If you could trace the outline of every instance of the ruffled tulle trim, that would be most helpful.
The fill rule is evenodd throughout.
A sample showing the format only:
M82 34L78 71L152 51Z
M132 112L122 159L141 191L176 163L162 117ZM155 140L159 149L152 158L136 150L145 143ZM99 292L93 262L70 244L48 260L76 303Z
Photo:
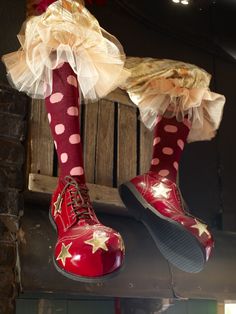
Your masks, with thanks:
M3 56L3 61L7 68L8 77L11 84L17 89L26 93L34 98L44 98L50 95L52 90L52 70L61 66L64 62L68 62L77 75L78 80L81 91L85 99L95 100L103 97L126 80L129 75L129 71L124 69L125 54L118 40L100 27L98 22L83 5L71 0L59 0L49 6L46 12L42 15L29 18L23 25L18 38L21 44L21 48L17 51Z
M191 129L187 141L189 142L212 139L215 135L221 121L225 102L225 96L210 91L208 87L210 75L203 70L192 65L181 63L181 67L179 66L180 62L171 60L158 60L147 58L130 58L129 68L131 71L131 76L122 87L127 91L131 100L138 106L140 113L140 118L147 128L153 129L157 121L157 116L176 117L178 121L184 121L186 115L191 123Z
M138 103L141 119L148 129L153 129L156 123L156 116L161 115L172 118L174 115L178 121L183 121L186 115L191 122L192 126L187 140L190 142L201 140L209 140L214 137L217 129L218 129L222 116L225 100L225 96L211 92L204 88L197 88L189 89L177 86L175 84L174 80L166 79L161 79L151 83L152 86L144 88L143 92L138 99L136 93L127 91L131 99L134 103Z

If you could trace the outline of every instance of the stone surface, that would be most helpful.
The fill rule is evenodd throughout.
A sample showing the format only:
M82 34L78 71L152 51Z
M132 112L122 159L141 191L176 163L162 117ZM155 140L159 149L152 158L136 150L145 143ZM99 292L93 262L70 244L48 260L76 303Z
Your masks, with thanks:
M14 299L4 298L0 298L0 314L14 314L15 312L14 307L14 303L15 305Z
M0 191L4 191L9 188L13 188L21 190L23 189L25 182L21 167L20 167L17 165L7 165L9 166L0 165Z
M26 96L26 95L6 86L0 86L0 112L3 113L11 113L15 115L18 115L22 117L25 117L27 113L28 106L30 99L30 98Z
M1 165L8 164L23 165L25 158L25 153L23 145L19 142L9 139L4 138L0 138L0 148L1 146L0 153L0 163Z
M7 189L6 191L2 192L0 192L0 215L4 213L5 214L13 215L18 216L19 211L23 209L23 205L24 205L23 201L23 197L22 194L20 194L18 190L14 189Z
M0 111L0 136L5 137L16 139L22 141L25 139L26 129L26 123L21 116L15 115L8 113L1 113Z

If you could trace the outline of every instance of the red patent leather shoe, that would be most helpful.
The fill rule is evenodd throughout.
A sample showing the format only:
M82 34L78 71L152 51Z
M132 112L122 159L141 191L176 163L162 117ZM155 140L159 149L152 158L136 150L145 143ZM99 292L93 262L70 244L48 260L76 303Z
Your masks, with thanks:
M110 228L103 225L99 222L93 210L89 197L87 187L78 183L74 178L68 176L63 179L60 179L56 190L53 195L51 203L50 213L49 217L53 225L57 230L58 237L54 253L54 263L57 270L68 278L80 281L89 282L99 282L114 275L122 267L124 256L124 246L122 238L119 233Z
M179 190L175 183L151 171L145 174L135 177L130 181L123 184L119 187L119 193L124 203L136 219L142 221L149 231L159 249L166 259L181 270L188 272L195 273L201 271L209 257L214 243L212 236L206 224L201 221L184 210L184 208Z

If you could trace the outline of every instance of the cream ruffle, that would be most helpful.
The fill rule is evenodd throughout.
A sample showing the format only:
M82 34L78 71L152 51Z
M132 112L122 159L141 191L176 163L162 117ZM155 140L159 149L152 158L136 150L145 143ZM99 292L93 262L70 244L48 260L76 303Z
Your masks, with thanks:
M118 40L100 27L98 22L83 5L75 1L69 0L59 0L49 6L46 12L42 15L29 18L23 25L18 38L22 47L17 51L3 56L3 61L7 68L8 76L9 80L14 87L20 91L25 92L33 98L44 98L50 95L52 90L52 70L58 67L64 62L69 62L72 68L77 75L78 81L83 95L85 99L95 100L104 96L121 84L129 76L129 71L124 69L125 54Z
M204 70L199 68L194 65L172 60L161 60L149 58L132 58L127 58L126 67L131 71L131 75L125 83L120 87L127 91L132 101L139 107L141 119L150 130L155 126L157 115L163 115L167 117L171 117L175 116L180 122L187 115L192 124L188 138L188 142L203 140L209 140L214 137L221 121L225 100L224 96L210 91L209 86L211 75Z

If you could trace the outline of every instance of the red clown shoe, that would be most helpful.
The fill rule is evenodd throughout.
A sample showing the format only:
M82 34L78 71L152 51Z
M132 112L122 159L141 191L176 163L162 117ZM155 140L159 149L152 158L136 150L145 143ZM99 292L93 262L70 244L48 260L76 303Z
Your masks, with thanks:
M52 198L50 213L50 219L53 225L57 230L58 237L54 253L54 263L57 270L65 276L71 279L87 282L99 282L104 279L109 278L115 274L122 267L124 256L124 245L120 234L112 229L101 224L98 220L93 210L89 197L86 185L79 184L74 178L69 176L59 180L58 186Z
M157 173L150 171L148 173L136 177L129 182L122 184L119 189L120 195L124 203L134 216L138 220L142 221L149 231L161 252L167 260L180 269L189 272L195 273L201 271L211 252L213 245L213 239L206 225L198 219L186 212L184 208L179 190L176 184L172 181L164 177L159 176Z

